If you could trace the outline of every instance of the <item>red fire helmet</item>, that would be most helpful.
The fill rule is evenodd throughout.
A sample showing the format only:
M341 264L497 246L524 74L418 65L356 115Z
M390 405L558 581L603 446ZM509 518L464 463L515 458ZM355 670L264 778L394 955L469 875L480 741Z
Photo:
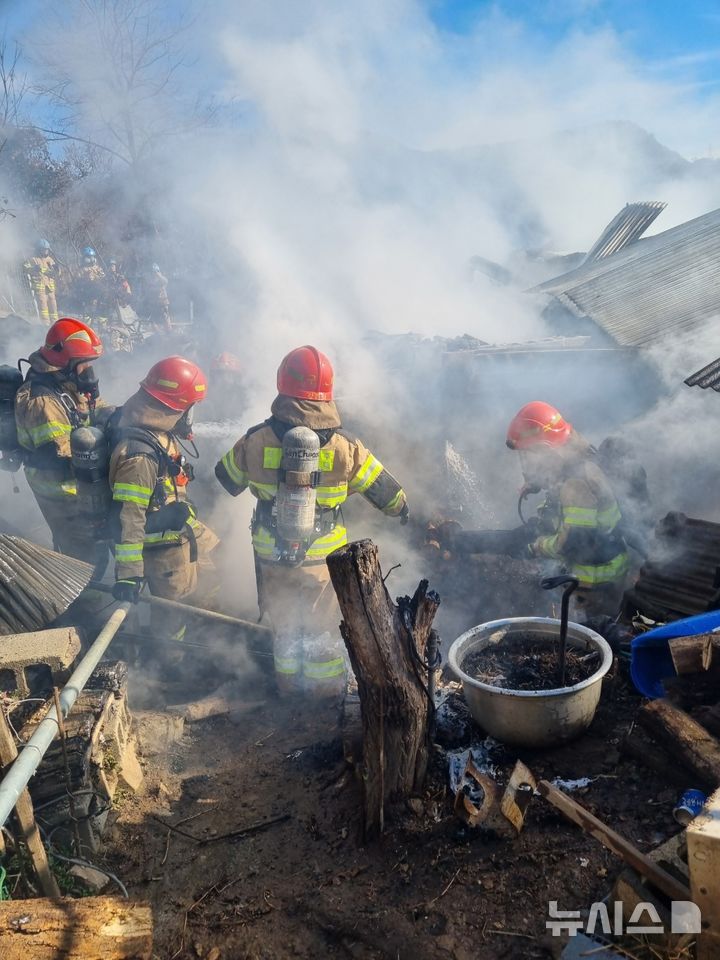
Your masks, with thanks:
M207 380L201 369L194 363L180 356L172 356L156 362L140 385L145 392L173 410L183 411L191 405L204 399L207 393Z
M312 346L306 345L290 351L281 362L277 375L277 389L280 394L294 398L324 401L332 401L334 373L329 358Z
M226 371L236 373L240 373L242 369L241 363L237 356L229 352L223 352L212 360L211 367L211 371Z
M46 361L57 368L63 369L75 361L91 361L101 356L103 352L102 342L96 332L90 327L81 321L74 318L63 317L58 320L48 329L45 343L39 352Z
M521 408L510 423L507 434L507 446L515 450L523 450L540 445L555 447L563 446L569 439L572 431L572 425L566 422L559 411L548 403L540 401L532 401Z

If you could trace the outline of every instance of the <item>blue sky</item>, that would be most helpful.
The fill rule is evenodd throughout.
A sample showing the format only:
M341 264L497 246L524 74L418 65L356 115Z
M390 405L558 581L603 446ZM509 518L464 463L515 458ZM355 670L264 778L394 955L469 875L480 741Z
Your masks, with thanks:
M689 81L714 85L720 81L720 4L705 0L580 0L434 0L429 0L431 15L436 24L444 30L461 35L470 31L478 20L495 11L521 24L540 41L552 45L576 31L590 32L610 28L619 36L624 47L650 69L670 72L678 76L685 76Z

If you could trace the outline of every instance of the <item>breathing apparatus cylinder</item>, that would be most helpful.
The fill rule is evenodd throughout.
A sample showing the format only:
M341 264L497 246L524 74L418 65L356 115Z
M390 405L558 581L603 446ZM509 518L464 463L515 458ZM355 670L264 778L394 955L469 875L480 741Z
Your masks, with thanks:
M70 438L72 468L76 480L79 511L81 517L98 529L107 521L111 503L111 492L108 480L110 455L106 434L99 428L82 426L72 431Z
M285 432L282 444L282 455L276 504L277 536L283 559L290 562L302 562L307 544L315 534L316 510L316 488L318 479L320 442L316 433L307 427L299 426Z
M0 368L0 451L8 452L17 451L20 445L18 441L14 409L15 396L23 381L23 377L17 368L3 364Z

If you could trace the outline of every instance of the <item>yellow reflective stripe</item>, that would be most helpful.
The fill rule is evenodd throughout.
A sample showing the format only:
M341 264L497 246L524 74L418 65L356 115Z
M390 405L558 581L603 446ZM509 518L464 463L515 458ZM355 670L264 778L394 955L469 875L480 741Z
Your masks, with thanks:
M595 565L573 565L570 571L571 575L578 578L582 586L593 586L616 581L625 575L629 568L629 559L626 552L618 555L608 563Z
M174 543L179 542L188 535L182 531L168 530L149 534L145 534L144 543L147 545L152 545L160 543Z
M612 506L602 511L598 511L598 524L607 529L612 529L622 520L621 512L617 503L615 502Z
M323 558L342 546L346 545L348 541L347 536L347 529L339 525L330 533L314 541L307 551L306 555L308 559L319 558Z
M342 657L326 661L304 661L303 666L303 673L306 678L315 680L326 679L341 676L345 673L345 666L344 659Z
M364 463L355 476L351 479L350 486L353 491L360 493L366 491L377 478L381 472L383 468L382 464L370 453Z
M247 483L248 475L237 467L234 456L234 449L231 449L223 456L221 461L230 478L237 486L244 487Z
M169 635L169 639L179 642L184 641L186 633L186 626L184 625L174 633Z
M319 505L326 507L333 507L338 505L347 499L347 483L344 482L335 486L318 486L316 490L317 501Z
M249 488L254 495L259 499L264 500L271 500L276 496L278 488L277 483L262 483L255 481L251 481L249 484Z
M263 447L263 469L277 469L281 466L282 456L282 447Z
M164 386L172 389L176 389L180 386L178 382L172 381L166 379L158 378L157 382L156 380L157 385Z
M74 480L55 480L47 479L42 475L46 472L36 468L26 467L25 472L28 483L33 491L40 495L55 498L63 498L67 496L75 496L77 493L77 488Z
M539 538L538 539L535 545L536 551L547 557L554 558L558 558L560 555L557 544L558 538L558 534L554 534Z
M134 502L146 507L149 505L153 493L152 489L138 485L120 482L116 482L113 486L113 500L123 502Z
M57 421L49 421L42 424L25 428L32 442L37 446L48 442L53 439L69 435L72 431L70 424Z
M300 671L300 662L298 658L274 656L274 664L275 672L288 675L295 674Z
M384 512L390 512L395 511L399 504L406 497L404 492L401 488L397 493L391 500L383 509Z
M598 511L593 508L588 508L569 506L563 506L562 511L562 520L568 525L590 527L596 527L598 524Z
M328 472L332 471L334 465L335 451L334 449L321 449L319 453L319 470L322 472Z
M272 558L274 554L275 542L274 536L265 527L259 527L253 534L252 539L253 547L258 556L268 558Z
M123 563L142 562L143 558L143 543L116 543L114 549L114 555L116 562Z

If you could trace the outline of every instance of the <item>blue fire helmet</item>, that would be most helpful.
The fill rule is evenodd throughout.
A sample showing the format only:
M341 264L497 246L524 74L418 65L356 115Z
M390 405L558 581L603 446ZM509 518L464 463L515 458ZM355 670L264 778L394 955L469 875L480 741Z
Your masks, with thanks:
M41 238L36 241L35 247L38 252L46 253L52 248L48 240L44 238Z
M82 256L88 258L95 257L96 253L94 249L90 246L86 246L82 251Z
M117 266L118 262L116 259L110 259L108 262L109 267L114 265Z
M157 263L153 263L151 267L152 271L155 272L159 273L160 272L160 268L158 264Z

